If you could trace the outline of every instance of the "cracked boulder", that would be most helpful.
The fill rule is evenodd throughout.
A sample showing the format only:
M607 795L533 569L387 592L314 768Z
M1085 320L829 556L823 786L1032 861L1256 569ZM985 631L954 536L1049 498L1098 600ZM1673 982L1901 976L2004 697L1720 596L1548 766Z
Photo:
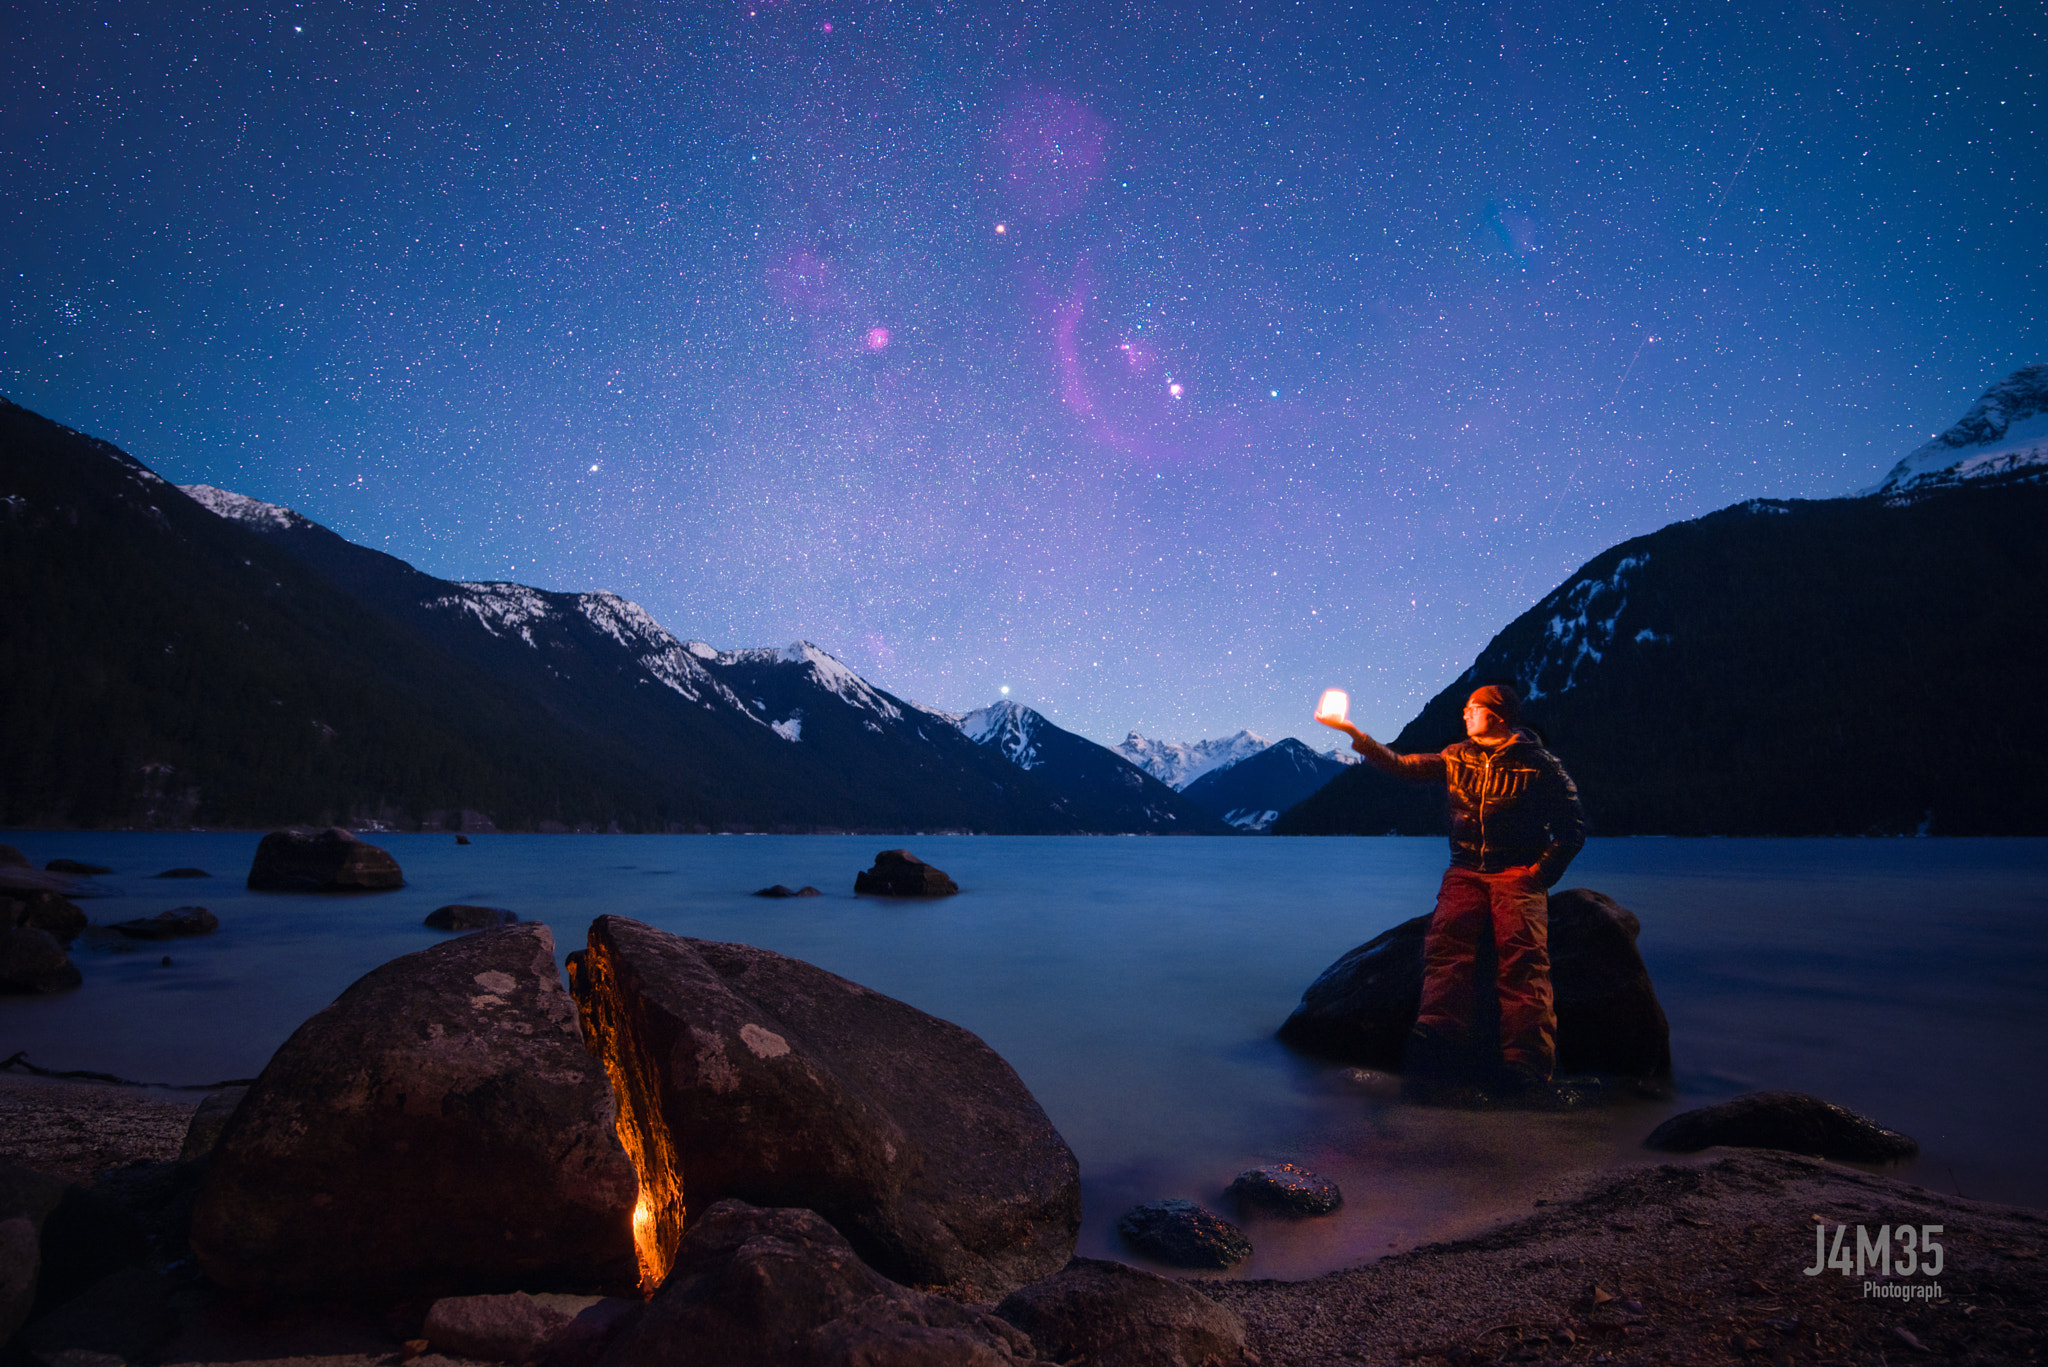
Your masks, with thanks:
M657 1284L688 1221L721 1199L818 1211L878 1271L903 1283L988 1301L1057 1272L1071 1254L1081 1218L1076 1159L1012 1068L971 1032L808 964L753 947L681 938L628 919L605 915L591 926L588 949L571 959L571 976L590 1046L604 1061L620 1097L621 1133L640 1172L645 1208L640 1228L644 1278Z
M416 1297L507 1291L543 1284L555 1289L630 1287L637 1278L630 1224L636 1197L634 1171L617 1139L612 1091L581 1043L574 1005L559 982L549 929L535 922L467 936L392 961L364 976L288 1038L237 1106L215 1146L193 1218L191 1243L207 1276L224 1287L298 1296L401 1294Z

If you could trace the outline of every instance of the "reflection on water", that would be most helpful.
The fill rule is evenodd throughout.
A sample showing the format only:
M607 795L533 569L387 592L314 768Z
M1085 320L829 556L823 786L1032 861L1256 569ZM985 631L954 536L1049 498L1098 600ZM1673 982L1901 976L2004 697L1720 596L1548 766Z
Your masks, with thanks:
M241 886L258 834L17 833L3 836L38 863L65 856L115 868L97 881L123 894L80 904L100 923L201 903L221 917L216 936L135 947L93 932L75 950L86 986L54 1000L0 999L0 1058L22 1049L38 1064L186 1084L254 1074L291 1029L372 966L442 939L419 922L451 901L503 906L551 926L565 955L598 913L627 915L684 935L747 942L808 960L975 1030L1015 1066L1081 1159L1086 1207L1082 1253L1120 1257L1113 1221L1129 1204L1171 1195L1213 1202L1238 1170L1292 1159L1342 1184L1347 1205L1325 1221L1247 1225L1260 1251L1237 1275L1294 1277L1462 1232L1530 1203L1594 1166L1648 1160L1639 1138L1671 1111L1748 1090L1790 1087L1844 1103L1919 1139L1924 1155L1908 1179L1977 1198L2048 1206L2048 1180L2006 1136L2041 1134L2048 1112L2039 1075L2048 1018L2048 841L1592 841L1565 881L1603 890L1642 917L1641 947L1671 1022L1681 1096L1675 1105L1639 1103L1588 1116L1474 1115L1401 1106L1371 1077L1297 1061L1270 1037L1309 981L1340 953L1429 906L1445 854L1439 840L548 836L380 836L409 879L401 892L334 897L249 893ZM931 904L853 898L853 875L895 842L953 874L964 892ZM823 888L823 897L771 902L747 894L772 883ZM186 864L211 870L211 880L154 881L149 874Z

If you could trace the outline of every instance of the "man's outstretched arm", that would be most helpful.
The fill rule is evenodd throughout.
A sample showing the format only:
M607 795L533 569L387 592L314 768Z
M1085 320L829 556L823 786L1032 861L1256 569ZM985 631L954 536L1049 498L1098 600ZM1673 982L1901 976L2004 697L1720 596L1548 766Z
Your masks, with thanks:
M1406 755L1398 754L1368 735L1346 719L1319 716L1317 720L1352 737L1352 749L1382 771L1410 781L1425 781L1442 778L1447 770L1441 753Z

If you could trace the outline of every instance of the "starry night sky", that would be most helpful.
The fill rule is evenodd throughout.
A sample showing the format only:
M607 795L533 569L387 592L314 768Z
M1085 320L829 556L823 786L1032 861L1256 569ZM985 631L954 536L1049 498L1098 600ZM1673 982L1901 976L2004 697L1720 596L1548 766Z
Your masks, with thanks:
M1355 719L1390 737L1512 617L1615 541L1749 497L1831 497L1863 488L2015 367L2044 357L2043 10L2039 4L1235 4L771 3L142 5L9 3L0 44L0 394L122 447L178 483L208 482L283 505L440 576L622 592L679 635L727 648L811 639L895 694L960 711L1009 695L1090 738L1331 735L1307 720L1321 687L1348 686Z

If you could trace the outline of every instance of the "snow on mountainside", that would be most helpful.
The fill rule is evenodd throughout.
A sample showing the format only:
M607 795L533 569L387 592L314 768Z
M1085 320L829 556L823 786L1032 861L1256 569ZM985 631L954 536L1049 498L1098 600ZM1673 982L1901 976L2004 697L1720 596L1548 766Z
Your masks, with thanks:
M2022 368L1986 391L1958 423L1903 458L1871 493L1894 495L2032 469L2038 474L2048 475L2048 363L2036 363Z
M1116 752L1178 792L1211 771L1226 768L1266 749L1270 743L1244 729L1231 737L1186 743L1176 743L1151 740L1134 731L1115 747Z
M220 517L255 527L285 529L310 522L291 510L230 491L203 484L179 486L180 490Z
M957 716L942 714L978 745L992 746L1020 768L1030 770L1044 762L1034 740L1043 719L1035 711L1013 701L1003 700L986 707Z

